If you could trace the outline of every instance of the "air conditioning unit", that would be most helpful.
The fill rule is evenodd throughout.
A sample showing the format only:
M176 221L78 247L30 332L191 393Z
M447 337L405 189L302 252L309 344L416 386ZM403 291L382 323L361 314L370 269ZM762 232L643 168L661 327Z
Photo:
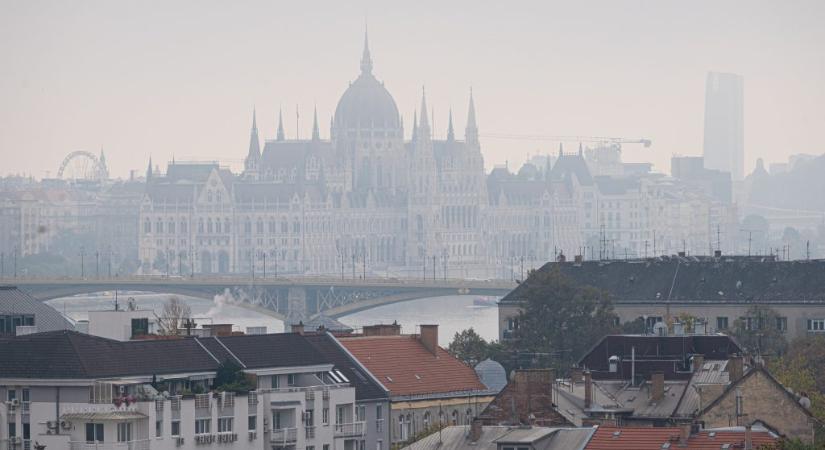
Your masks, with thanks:
M176 437L175 440L175 445L179 447L184 445L185 441L183 437Z
M269 417L264 415L263 422L264 429L267 429L269 425Z
M63 430L67 430L67 431L72 429L72 422L70 421L65 420L60 422L60 426Z
M22 443L22 438L19 436L14 436L16 437L11 437L9 440L11 444L18 444L18 445Z
M47 429L50 431L54 431L56 432L59 426L59 422L55 421L47 421L46 424Z
M257 431L253 430L252 431L248 431L248 437L250 441L258 439L257 438Z
M19 405L20 404L18 399L14 399L6 401L6 404L9 410L12 411L16 409Z

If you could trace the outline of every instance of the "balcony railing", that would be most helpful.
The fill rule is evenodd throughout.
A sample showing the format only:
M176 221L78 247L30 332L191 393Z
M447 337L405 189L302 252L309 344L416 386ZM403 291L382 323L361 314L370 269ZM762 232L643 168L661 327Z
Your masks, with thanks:
M315 437L316 427L314 426L305 426L305 435L306 439L314 439Z
M352 423L345 423L335 424L335 437L358 437L364 435L364 422L354 422Z
M270 435L270 442L274 444L281 443L279 444L295 443L297 440L297 428L287 428L273 429Z
M141 440L137 440L125 442L117 442L113 443L101 442L71 441L69 443L69 450L150 450L150 439L143 439Z
M18 439L13 438L9 439L0 439L0 450L31 450L33 447L32 440L26 439Z

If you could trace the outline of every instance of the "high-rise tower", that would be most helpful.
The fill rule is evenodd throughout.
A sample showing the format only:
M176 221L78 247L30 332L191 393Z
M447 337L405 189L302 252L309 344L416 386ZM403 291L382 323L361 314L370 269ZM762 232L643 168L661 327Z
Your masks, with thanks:
M734 181L742 181L744 174L744 131L743 108L743 77L736 74L709 72L706 81L706 92L704 126L704 159L706 168L729 172Z

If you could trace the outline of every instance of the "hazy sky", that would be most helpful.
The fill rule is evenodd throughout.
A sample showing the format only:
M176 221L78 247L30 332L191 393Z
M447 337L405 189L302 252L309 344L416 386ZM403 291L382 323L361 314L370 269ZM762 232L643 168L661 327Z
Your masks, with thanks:
M710 70L734 72L745 76L746 173L758 156L774 162L798 152L824 153L825 120L825 1L546 1L528 2L478 1L269 1L265 2L187 1L0 1L0 172L55 176L63 156L74 150L106 151L111 173L126 177L130 169L144 170L149 156L162 165L174 155L179 160L220 160L238 169L247 150L252 107L257 106L259 127L264 137L274 137L278 108L284 108L287 135L295 137L295 105L301 110L300 136L309 136L313 104L317 106L324 138L338 98L358 73L366 16L376 74L393 94L409 130L413 111L420 102L421 85L426 85L429 104L435 109L436 135L445 136L448 109L453 106L456 125L463 132L469 88L473 88L487 169L508 160L513 169L531 154L557 151L555 143L485 138L484 134L644 137L654 140L652 148L625 147L625 160L651 160L659 170L668 170L671 154L701 154L705 75Z

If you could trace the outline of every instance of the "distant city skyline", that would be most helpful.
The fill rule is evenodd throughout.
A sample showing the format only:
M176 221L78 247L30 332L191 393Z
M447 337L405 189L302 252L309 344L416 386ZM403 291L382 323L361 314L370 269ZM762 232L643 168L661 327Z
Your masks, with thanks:
M54 177L64 156L73 150L105 151L112 176L127 177L131 168L142 173L150 156L161 168L171 159L219 160L240 172L247 149L250 116L255 106L262 138L273 139L279 110L283 111L287 138L296 136L295 106L300 110L300 136L311 134L313 108L317 106L322 138L328 138L328 124L336 101L356 74L365 16L368 22L376 74L397 100L409 136L422 85L426 85L434 135L446 136L448 111L452 108L456 129L463 130L470 87L474 89L486 171L506 162L515 170L532 155L557 152L558 142L501 139L490 135L586 135L652 139L653 147L625 146L626 161L652 161L658 171L668 171L671 154L702 155L705 77L709 70L742 74L746 85L744 171L750 173L758 157L770 162L785 161L790 154L825 152L816 137L824 119L819 106L825 101L825 58L823 54L825 5L815 1L779 5L768 2L694 3L654 2L632 5L610 2L580 4L538 3L505 10L504 5L462 2L446 5L431 3L393 6L366 1L355 7L333 3L316 5L254 3L241 6L184 2L156 7L118 2L92 2L79 5L54 2L25 2L0 5L0 49L8 68L0 73L0 152L6 159L2 172Z

